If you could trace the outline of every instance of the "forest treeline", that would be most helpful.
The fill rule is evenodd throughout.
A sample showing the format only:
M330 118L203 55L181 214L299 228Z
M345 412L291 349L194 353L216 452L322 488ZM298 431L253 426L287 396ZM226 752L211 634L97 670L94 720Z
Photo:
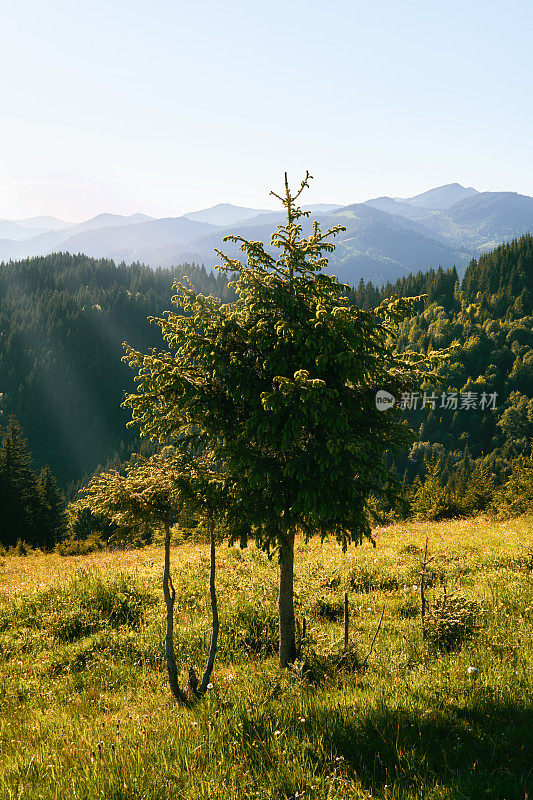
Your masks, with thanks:
M138 447L138 432L125 427L130 415L120 407L126 393L134 389L132 372L122 361L124 341L142 350L161 344L159 330L148 322L149 315L158 316L171 307L172 284L186 275L201 292L228 298L232 296L225 275L208 273L203 267L187 264L168 270L156 270L136 264L129 266L83 256L60 253L18 262L0 264L0 391L3 395L3 417L6 422L11 413L17 418L29 442L36 468L49 465L62 488L72 495L72 487L92 475L98 467L120 462Z
M4 439L11 414L16 419L29 443L36 477L47 465L67 496L101 468L117 467L141 446L137 430L125 427L130 415L120 407L125 394L134 390L132 371L122 362L124 340L141 351L162 346L159 329L149 323L148 316L158 317L171 307L172 283L188 276L198 291L228 300L234 297L226 276L193 264L162 270L62 253L0 265L0 389ZM410 450L394 462L398 479L403 482L403 508L376 508L378 515L409 513L436 517L485 510L511 480L529 473L533 430L533 239L529 234L471 262L461 283L455 269L420 272L381 287L362 282L349 293L358 306L369 310L391 295L428 295L415 317L403 324L398 344L423 351L453 346L450 358L440 366L437 377L420 388L415 397L401 399L408 420L418 437Z
M410 347L422 353L435 349L451 348L451 355L439 368L437 378L421 386L415 397L405 398L405 415L418 437L411 449L395 462L396 471L404 486L403 497L408 513L428 518L469 514L500 506L507 506L516 512L525 511L533 502L533 464L531 460L533 431L533 238L529 234L471 261L460 284L455 269L431 271L409 276L379 289L362 281L354 292L355 300L362 308L370 308L395 293L401 296L427 294L427 300L415 317L403 323L398 345L400 349Z

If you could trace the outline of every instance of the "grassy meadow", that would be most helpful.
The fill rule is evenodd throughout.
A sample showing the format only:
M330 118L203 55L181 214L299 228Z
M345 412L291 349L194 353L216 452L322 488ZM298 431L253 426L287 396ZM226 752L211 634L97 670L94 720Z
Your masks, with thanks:
M171 700L163 658L164 610L161 587L162 547L65 557L53 554L0 558L0 797L21 800L64 798L75 800L167 800L171 798L238 798L428 800L525 800L533 797L533 519L525 517L503 522L482 519L400 524L375 531L376 548L367 543L344 554L336 542L297 542L295 591L298 618L307 622L307 634L294 670L282 672L277 665L277 565L256 549L219 546L217 578L221 624L219 651L208 697L185 708ZM207 545L186 543L172 549L176 605L176 653L185 678L189 663L201 672L207 653L210 629ZM435 628L423 638L420 617L420 571L426 536L431 558L426 577L430 616L442 597L460 596L470 615L461 641L453 639L453 618L435 639ZM349 593L351 648L343 654L343 592ZM383 611L383 622L365 668L364 663Z

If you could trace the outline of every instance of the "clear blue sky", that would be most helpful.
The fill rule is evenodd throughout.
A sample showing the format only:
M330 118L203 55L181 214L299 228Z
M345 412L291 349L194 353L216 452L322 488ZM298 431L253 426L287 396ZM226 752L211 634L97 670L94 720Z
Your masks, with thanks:
M296 183L307 167L316 178L307 202L355 202L381 195L408 196L454 180L481 190L510 190L533 195L532 5L529 1L385 0L376 3L357 0L274 0L260 4L251 0L151 0L3 0L0 24L0 80L3 116L0 132L0 217L13 218L45 213L76 220L105 211L172 216L224 201L255 207L272 207L269 189L279 189L285 168Z

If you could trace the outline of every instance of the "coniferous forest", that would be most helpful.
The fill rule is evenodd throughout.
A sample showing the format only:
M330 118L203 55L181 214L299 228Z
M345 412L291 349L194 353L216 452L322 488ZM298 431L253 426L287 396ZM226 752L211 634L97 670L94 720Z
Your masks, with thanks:
M133 387L131 370L121 361L124 341L141 348L148 348L159 344L160 334L148 321L149 315L159 315L170 306L173 282L187 275L200 291L224 297L229 294L225 278L193 265L186 265L170 270L154 270L138 265L128 266L61 253L41 258L0 265L0 390L3 394L3 417L6 422L11 413L17 418L29 442L36 468L49 465L64 490L93 473L98 466L128 455L137 440L136 432L125 427L130 415L120 407L126 391Z
M140 445L137 429L126 427L130 414L120 407L126 393L133 390L133 374L122 360L124 342L142 351L161 346L160 330L147 320L169 309L173 282L188 277L198 291L228 300L234 296L225 274L186 264L166 271L60 253L49 256L0 265L0 387L2 398L0 469L0 486L9 514L3 518L9 528L9 515L17 516L17 502L25 507L27 538L30 544L52 545L64 534L65 520L57 498L60 490L69 498L95 473L106 467L119 467ZM488 509L495 500L522 508L512 487L531 466L531 443L533 435L533 239L529 234L471 262L461 283L455 269L420 272L379 288L363 281L349 292L354 304L371 310L387 297L425 295L415 316L402 324L398 347L426 351L451 347L451 356L439 367L438 375L402 401L408 422L418 437L410 450L395 459L395 472L403 487L403 506L376 503L375 512L379 520L409 514L429 518L464 515ZM8 529L1 535L3 545L14 545Z

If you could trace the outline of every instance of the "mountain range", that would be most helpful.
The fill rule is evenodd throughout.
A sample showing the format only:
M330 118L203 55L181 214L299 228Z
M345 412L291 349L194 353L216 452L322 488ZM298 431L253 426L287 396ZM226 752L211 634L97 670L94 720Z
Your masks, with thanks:
M340 224L346 228L336 239L337 248L329 260L329 270L346 282L357 284L361 277L380 285L419 270L456 265L460 276L471 259L501 243L533 231L533 198L511 192L482 192L453 183L407 198L381 197L350 205L320 204L304 207L311 215L302 221L304 231L309 231L315 218L323 229ZM252 209L224 203L210 208L188 213L180 217L155 219L143 214L130 215L102 214L75 225L49 217L39 217L23 220L0 220L0 261L16 260L61 251L110 258L128 263L139 261L154 267L165 267L186 262L204 263L209 269L221 261L214 249L221 249L232 258L241 254L236 243L222 243L223 237L231 233L238 233L249 239L269 242L272 231L283 219L283 214L266 209Z

